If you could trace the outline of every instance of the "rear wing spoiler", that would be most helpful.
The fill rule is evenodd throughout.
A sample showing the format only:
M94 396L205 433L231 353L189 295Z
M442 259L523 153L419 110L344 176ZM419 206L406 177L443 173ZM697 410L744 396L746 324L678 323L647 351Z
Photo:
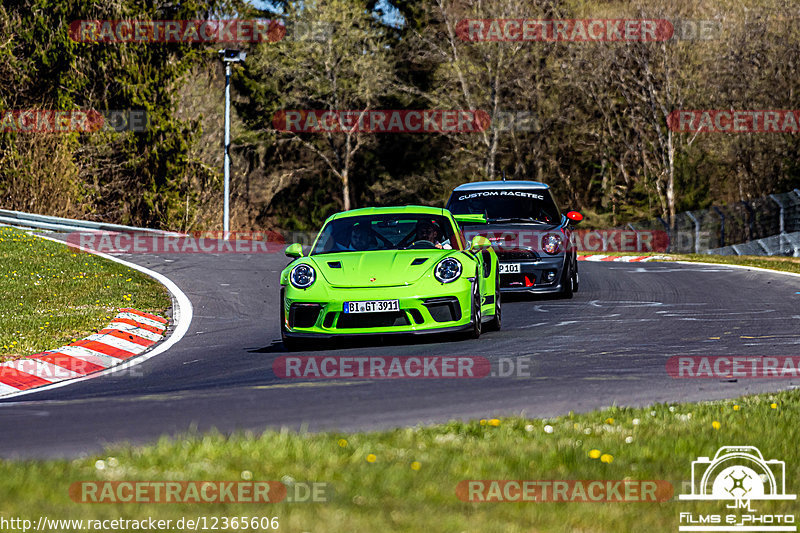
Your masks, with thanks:
M487 224L487 217L482 214L459 214L453 216L457 223L462 224Z

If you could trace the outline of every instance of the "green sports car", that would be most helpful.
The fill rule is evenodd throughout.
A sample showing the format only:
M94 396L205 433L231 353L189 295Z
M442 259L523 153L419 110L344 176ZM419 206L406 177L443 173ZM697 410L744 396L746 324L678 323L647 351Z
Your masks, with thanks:
M484 219L481 214L455 217L446 209L418 206L399 207L358 209L336 214L327 219L306 257L299 243L288 246L286 255L295 259L281 272L281 323L284 346L291 351L302 338L330 338L335 336L377 334L467 332L474 338L480 337L484 321L488 329L498 330L501 325L501 308L497 258L486 237L477 236L467 244L457 221L476 223Z

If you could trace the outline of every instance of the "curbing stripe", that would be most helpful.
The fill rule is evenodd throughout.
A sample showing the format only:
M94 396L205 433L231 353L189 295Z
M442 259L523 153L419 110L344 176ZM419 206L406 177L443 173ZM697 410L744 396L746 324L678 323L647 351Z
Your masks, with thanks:
M32 358L30 359L22 359L9 362L2 365L6 368L14 368L20 371L40 378L50 382L58 381L71 378L77 377L81 374L76 373L47 361L42 360L38 358Z
M588 255L577 255L577 261L602 262L643 262L668 259L666 256L660 256L656 255L652 256L625 256L601 254Z
M168 324L168 320L153 314L145 313L134 309L128 308L122 308L119 312L124 312L131 313L140 317L149 319L153 321L158 322L165 326Z
M122 318L140 322L141 323L157 328L164 329L164 325L159 322L148 319L132 313L126 312L122 312L117 315L118 318Z
M13 392L26 391L63 381L79 378L84 378L89 374L101 372L145 351L164 336L126 324L122 324L127 330L108 327L97 333L63 347L26 358L0 364L0 382L13 388ZM7 387L0 390L0 396L10 394ZM140 331L150 338L135 335L131 330ZM125 315L131 314L132 309L125 309ZM144 320L155 321L151 318L141 318Z
M129 319L125 318L115 318L113 322L109 325L121 329L125 329L124 325L132 328L141 332L147 331L145 332L153 333L160 337L166 331L162 328L159 328ZM136 333L146 338L142 333Z
M93 351L87 348L72 345L60 348L54 351L56 353L63 354L80 359L107 368L119 363L119 359L113 357L108 355Z
M97 371L103 370L107 366L102 366L87 360L60 353L50 353L39 357L39 359L72 371L78 374L85 375Z
M154 341L134 334L132 332L110 327L97 332L100 335L108 335L146 348L154 344L158 339Z
M122 339L110 334L102 334L98 333L89 336L84 339L85 341L96 342L111 348L124 351L134 355L142 352L144 347L137 344L126 339ZM113 356L115 354L102 350L98 350Z
M107 330L113 330L120 331L127 334L131 334L139 338L151 341L156 342L163 338L163 334L159 333L155 333L143 328L134 326L115 320L109 324Z
M108 327L97 333L63 347L21 359L0 364L0 384L4 385L0 390L0 396L30 390L68 380L85 377L96 372L101 372L143 352L163 338L163 335L146 330L130 324L120 323L121 328ZM131 315L133 310L125 309L124 315ZM139 317L142 320L157 322L151 318ZM119 315L112 320L113 325L118 319ZM145 325L131 320L134 324Z
M0 366L0 382L18 389L23 390L42 385L50 384L51 382L33 375L21 371L13 367L7 366L9 363L5 363Z
M11 394L20 392L19 389L3 383L0 383L0 396L6 395L7 394Z
M128 351L111 346L105 343L87 339L85 340L77 341L73 345L87 348L100 353L119 359L127 359L137 354L134 352Z
M7 398L20 396L34 392L50 390L92 378L126 370L165 352L182 339L187 333L193 319L193 308L191 302L184 292L169 278L159 273L144 267L113 256L73 245L68 246L123 265L151 277L166 287L172 297L174 330L165 340L153 349L119 365L119 359L110 363L106 369L87 376L79 377L50 384L34 389L14 392L6 394L0 390L0 394ZM90 342L77 346L70 346L56 350L84 359L94 358L93 362L106 359L111 360L115 359L102 353L94 353ZM117 317L130 319L163 329L170 322L165 319L153 320L131 312L126 312ZM37 237L64 245L63 241L48 236L36 235ZM74 350L79 353L70 353L66 350ZM0 364L0 373L4 370Z

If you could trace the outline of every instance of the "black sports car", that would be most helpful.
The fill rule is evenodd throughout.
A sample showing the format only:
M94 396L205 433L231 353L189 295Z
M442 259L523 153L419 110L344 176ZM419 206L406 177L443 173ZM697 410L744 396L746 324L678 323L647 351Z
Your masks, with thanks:
M583 219L582 215L574 210L562 215L553 198L548 185L531 181L485 181L464 184L455 188L446 206L454 215L465 214L478 214L486 216L488 224L462 224L462 229L468 239L475 235L482 235L488 237L500 261L500 287L503 292L557 293L570 299L573 293L578 290L579 280L576 249L571 242L574 225Z

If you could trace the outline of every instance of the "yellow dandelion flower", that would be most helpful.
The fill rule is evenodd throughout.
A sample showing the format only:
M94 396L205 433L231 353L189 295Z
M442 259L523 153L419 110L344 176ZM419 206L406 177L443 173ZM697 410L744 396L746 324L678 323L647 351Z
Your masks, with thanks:
M612 462L613 462L613 456L609 454L603 454L600 458L601 462L609 464Z
M372 463L376 462L377 458L375 454L368 454L366 458L366 461L370 463Z
M714 421L712 422L712 426L715 430L719 430L721 426L720 422L716 421Z
M347 440L343 439L339 439L338 441L338 445L343 448L347 446L348 444Z
M485 419L481 419L480 421L480 425L483 426L484 426L488 423L487 422Z
M500 420L498 419L491 419L487 421L489 425L492 426L496 427L500 425Z
M417 461L415 461L411 463L410 467L412 470L419 471L421 467L421 463Z
M740 408L740 406L738 405L734 405L733 408L733 410L738 411Z
M777 409L777 403L773 403L769 406L773 409Z
M597 459L600 458L601 454L600 450L594 449L593 449L588 452L588 456L593 459Z
M610 417L605 420L606 424L612 425L613 423L614 425L614 419Z

